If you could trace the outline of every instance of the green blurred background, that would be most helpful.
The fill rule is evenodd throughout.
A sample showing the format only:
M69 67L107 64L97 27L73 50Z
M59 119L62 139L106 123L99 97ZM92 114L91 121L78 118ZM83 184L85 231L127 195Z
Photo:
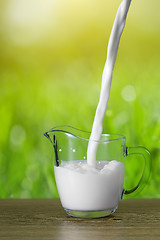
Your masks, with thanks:
M107 44L116 12L121 1L117 0L24 0L1 0L0 5L0 130L0 198L47 198L58 197L54 176L52 161L53 151L51 144L42 134L47 130L61 124L70 125L85 130L91 131L94 116L99 97L102 73L106 57ZM126 136L128 146L146 146L152 154L152 173L147 186L137 197L160 197L160 118L159 114L160 102L160 16L159 12L160 6L160 0L133 0L131 6L123 35L121 40L117 59L114 71L110 98L104 122L104 133L120 133ZM143 158L130 158L127 162L126 172L128 188L134 186L137 182L142 170Z

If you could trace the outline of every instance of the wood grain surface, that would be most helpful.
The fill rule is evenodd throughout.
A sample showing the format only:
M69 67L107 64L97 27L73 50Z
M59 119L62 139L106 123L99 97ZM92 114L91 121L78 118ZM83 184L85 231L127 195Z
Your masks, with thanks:
M82 219L70 217L66 214L61 206L59 199L37 199L19 200L12 199L8 200L2 199L0 201L0 239L17 239L15 240L24 239L50 239L54 240L65 239L71 240L88 239L96 240L103 239L115 240L120 239L138 239L153 240L160 239L160 199L137 199L123 200L120 202L118 210L110 217L95 219Z

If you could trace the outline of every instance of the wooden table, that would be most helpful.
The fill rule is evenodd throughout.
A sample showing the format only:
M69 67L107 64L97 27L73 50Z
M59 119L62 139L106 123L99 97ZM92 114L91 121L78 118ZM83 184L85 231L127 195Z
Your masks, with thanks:
M24 239L50 239L54 240L65 239L69 240L90 239L94 240L105 239L113 240L120 239L127 240L133 239L135 240L140 239L151 240L160 239L160 199L151 199L123 200L120 202L118 210L111 216L106 218L92 219L87 220L70 217L64 211L58 199L41 199L19 200L4 200L0 199L0 240L15 239L15 240Z

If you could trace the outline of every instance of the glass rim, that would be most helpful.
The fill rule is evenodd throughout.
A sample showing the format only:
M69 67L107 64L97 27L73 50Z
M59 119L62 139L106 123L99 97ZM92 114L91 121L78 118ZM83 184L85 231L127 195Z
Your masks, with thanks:
M112 138L103 140L101 139L102 140L97 140L86 138L79 136L78 136L75 134L69 131L61 129L59 128L67 128L74 129L74 130L86 133L91 134L91 132L82 130L79 129L68 125L59 125L61 126L56 126L53 128L52 128L48 131L43 134L47 137L48 137L48 134L51 133L57 132L61 132L71 135L80 139L82 139L89 142L89 141L98 142L108 142L122 140L122 139L125 140L125 136L120 134L108 133L106 134L102 133L102 136L115 136Z

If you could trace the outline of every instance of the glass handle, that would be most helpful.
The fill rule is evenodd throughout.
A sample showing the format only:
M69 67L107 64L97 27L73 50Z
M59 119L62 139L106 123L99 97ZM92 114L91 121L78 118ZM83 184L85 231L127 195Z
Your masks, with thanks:
M131 193L137 190L141 191L142 190L144 186L147 182L149 178L151 170L151 156L150 152L145 148L143 147L126 147L126 156L133 155L133 154L135 155L139 155L143 156L145 163L142 175L137 185L133 188L129 190L124 190L124 192L122 193L126 194L126 195Z

